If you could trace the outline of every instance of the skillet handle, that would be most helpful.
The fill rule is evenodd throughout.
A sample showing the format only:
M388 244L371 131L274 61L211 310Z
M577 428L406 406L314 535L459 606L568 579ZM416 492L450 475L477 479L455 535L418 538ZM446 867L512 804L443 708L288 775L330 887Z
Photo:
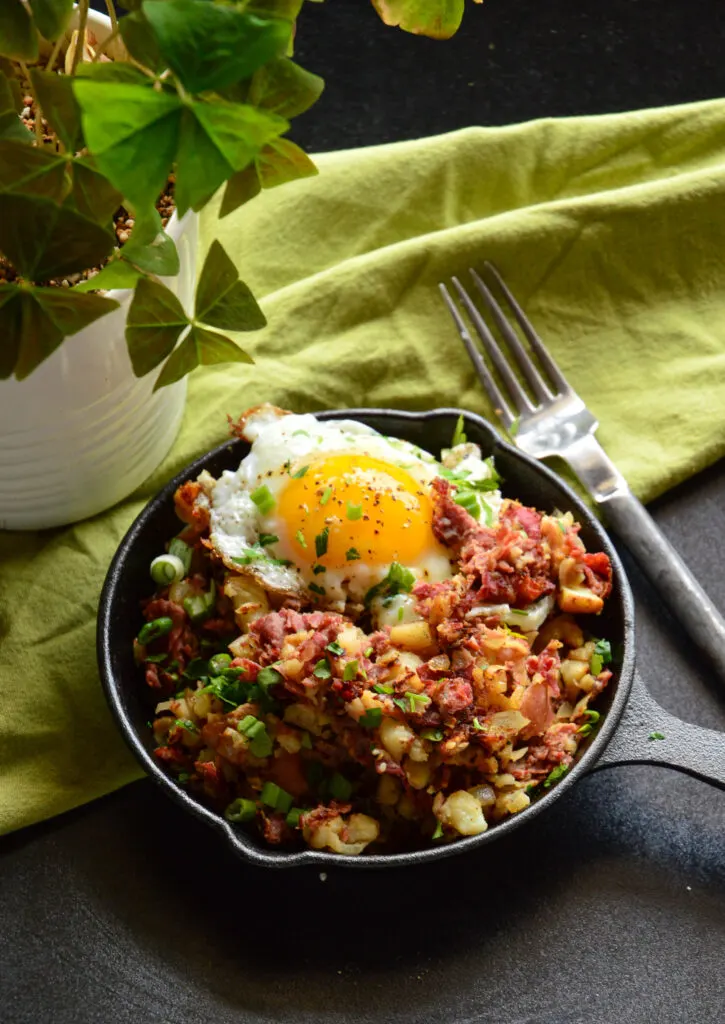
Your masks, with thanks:
M688 723L670 714L654 701L639 674L635 672L631 692L618 727L592 771L620 765L645 764L670 767L721 788L725 790L725 734ZM662 734L665 739L648 739L652 733Z

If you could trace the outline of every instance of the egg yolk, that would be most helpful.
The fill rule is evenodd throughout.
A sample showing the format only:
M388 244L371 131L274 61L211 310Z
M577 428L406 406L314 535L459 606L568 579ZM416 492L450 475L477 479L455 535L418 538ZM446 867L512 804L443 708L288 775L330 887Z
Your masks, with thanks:
M344 568L359 560L367 564L388 564L394 562L412 566L423 551L438 546L432 534L432 502L426 490L405 470L369 455L344 453L328 455L310 461L302 460L289 467L290 479L279 496L278 513L286 524L297 564L319 564L329 568Z

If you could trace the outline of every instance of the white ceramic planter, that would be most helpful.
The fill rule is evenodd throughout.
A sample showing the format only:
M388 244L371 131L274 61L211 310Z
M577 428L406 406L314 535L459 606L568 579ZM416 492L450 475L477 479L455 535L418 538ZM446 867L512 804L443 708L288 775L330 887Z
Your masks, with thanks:
M24 381L0 381L0 529L38 529L71 523L105 510L132 492L159 464L169 450L180 428L186 393L186 380L152 394L157 369L140 380L134 376L127 350L124 333L126 314L132 293L126 289L108 293L122 305L63 342L60 348ZM192 308L196 266L197 217L189 212L180 222L174 214L167 229L178 245L181 267L178 277L164 281L176 292L185 308ZM93 13L90 22L100 40L110 29L107 17Z

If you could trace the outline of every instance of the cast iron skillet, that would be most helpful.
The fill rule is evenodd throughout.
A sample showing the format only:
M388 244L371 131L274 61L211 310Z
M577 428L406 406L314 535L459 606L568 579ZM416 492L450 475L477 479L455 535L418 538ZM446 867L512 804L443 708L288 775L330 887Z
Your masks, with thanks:
M181 472L145 507L127 532L109 568L100 600L97 641L100 673L107 700L124 736L143 768L177 803L218 830L241 856L257 864L273 867L306 865L364 868L417 864L471 850L501 837L541 813L586 774L606 766L641 763L672 767L725 789L725 741L722 734L688 724L667 713L654 702L635 670L633 599L618 556L602 527L575 495L553 472L503 441L489 424L473 414L464 413L467 437L480 445L485 455L493 454L503 479L502 492L540 510L571 510L582 526L581 536L589 550L605 550L613 562L615 586L606 608L593 629L623 652L614 677L596 705L602 713L601 725L581 749L576 763L561 781L532 802L531 806L479 835L411 852L350 857L318 851L283 852L267 846L255 832L236 827L192 798L168 777L153 757L153 738L148 727L149 707L142 700L142 682L132 656L132 642L142 622L138 603L151 592L148 565L180 527L173 508L173 494L178 485L206 469L217 477L223 469L236 467L249 448L242 440L231 441L206 454ZM450 441L460 410L440 409L424 413L369 409L322 412L319 419L349 418L359 420L388 435L404 438L437 455ZM648 740L652 731L665 735L663 740Z

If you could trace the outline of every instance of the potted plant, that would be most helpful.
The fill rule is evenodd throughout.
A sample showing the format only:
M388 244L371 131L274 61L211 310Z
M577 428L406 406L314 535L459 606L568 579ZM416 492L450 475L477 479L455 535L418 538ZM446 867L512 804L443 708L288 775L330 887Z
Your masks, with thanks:
M292 60L292 39L303 0L121 0L121 16L109 0L107 17L89 9L89 0L3 0L0 10L0 438L0 528L43 527L71 522L102 510L130 493L158 464L170 448L182 419L186 374L201 364L252 360L226 332L256 330L265 325L264 314L218 241L196 273L196 214L223 188L220 215L225 217L264 189L317 172L310 158L284 135L294 119L318 99L324 82ZM372 0L384 20L411 31L445 37L457 29L465 0Z

